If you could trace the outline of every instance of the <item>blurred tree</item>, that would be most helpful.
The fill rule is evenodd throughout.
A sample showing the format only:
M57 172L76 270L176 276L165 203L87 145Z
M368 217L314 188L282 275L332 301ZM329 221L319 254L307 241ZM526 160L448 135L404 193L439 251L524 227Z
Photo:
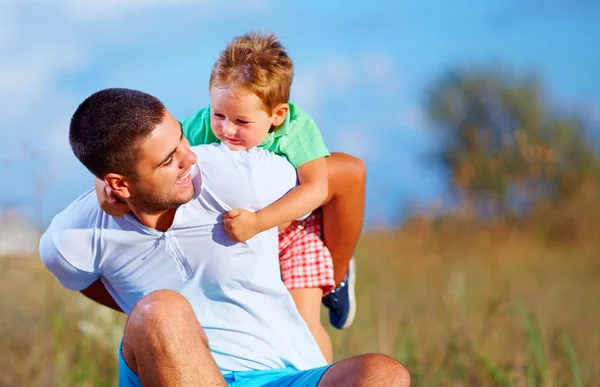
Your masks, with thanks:
M587 127L585 118L554 111L544 99L542 84L537 77L529 76L520 77L500 67L488 67L477 70L452 71L445 75L429 90L426 101L427 113L434 126L441 131L444 139L440 153L441 160L450 172L453 185L467 203L475 207L478 213L497 215L509 210L522 213L540 198L562 199L585 188L595 195L600 169L600 164L593 148L586 139L585 132Z

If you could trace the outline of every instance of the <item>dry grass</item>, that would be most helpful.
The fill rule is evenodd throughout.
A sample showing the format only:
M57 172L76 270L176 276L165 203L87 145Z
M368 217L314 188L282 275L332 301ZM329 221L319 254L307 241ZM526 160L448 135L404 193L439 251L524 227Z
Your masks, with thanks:
M332 332L337 358L364 351L384 352L401 360L411 372L416 386L563 386L594 385L600 377L600 368L594 360L600 355L600 261L597 256L598 246L593 244L565 247L553 246L529 233L499 226L482 228L450 222L441 225L425 221L408 225L400 232L364 236L358 250L360 279L358 293L359 312L355 325L348 332Z
M483 227L457 222L434 223L417 219L398 232L382 232L363 236L357 253L359 274L358 289L359 308L356 323L346 331L331 331L336 358L367 352L384 352L404 362L413 375L414 386L572 386L595 385L600 378L600 367L596 361L600 356L600 265L597 242L555 245L531 233L499 226ZM44 269L38 259L29 257L2 257L0 263L3 278L0 290L0 386L116 386L117 348L124 316L100 308L80 296L62 289Z

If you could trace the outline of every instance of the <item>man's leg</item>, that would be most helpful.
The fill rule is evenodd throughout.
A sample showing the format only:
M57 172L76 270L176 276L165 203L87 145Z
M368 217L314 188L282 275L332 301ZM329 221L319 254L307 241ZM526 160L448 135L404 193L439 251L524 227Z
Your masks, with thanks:
M269 371L265 372L253 371L249 378L253 380L251 386L274 387L287 387L291 386L299 387L410 387L410 376L407 370L398 362L389 356L378 354L369 354L354 357L340 361L332 365L300 371L292 371L288 368L277 372Z
M126 363L133 372L138 375L143 386L227 386L210 352L207 339L188 301L176 291L160 290L143 297L135 306L130 314L126 326L122 346L122 354Z
M365 200L366 169L363 161L359 159L343 153L333 153L327 159L327 165L329 178L328 183L328 197L323 205L323 230L325 242L332 255L334 267L334 278L337 286L345 279L349 266L349 262L352 257L362 229L364 216Z
M369 354L352 357L335 363L324 373L317 387L335 387L339 386L366 387L406 387L410 386L410 376L407 370L396 360L388 356L380 354Z

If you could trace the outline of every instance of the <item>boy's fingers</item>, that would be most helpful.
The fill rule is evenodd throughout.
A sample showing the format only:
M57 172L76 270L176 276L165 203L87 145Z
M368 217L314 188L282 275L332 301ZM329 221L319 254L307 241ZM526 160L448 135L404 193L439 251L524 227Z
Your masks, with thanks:
M238 210L231 210L227 213L228 217L233 218L239 216L241 212Z

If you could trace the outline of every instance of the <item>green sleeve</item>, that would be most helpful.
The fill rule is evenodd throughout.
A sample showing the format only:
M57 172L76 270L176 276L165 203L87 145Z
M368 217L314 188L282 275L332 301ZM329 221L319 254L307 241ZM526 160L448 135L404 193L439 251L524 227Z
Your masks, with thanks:
M289 114L290 118L286 133L278 138L277 148L275 152L286 156L292 165L296 168L305 163L323 157L328 157L330 154L325 144L319 128L314 120L304 111L297 106L290 103L290 110Z
M202 109L185 118L185 119L181 121L184 135L192 146L220 142L216 136L213 133L210 126L210 106L207 106Z

